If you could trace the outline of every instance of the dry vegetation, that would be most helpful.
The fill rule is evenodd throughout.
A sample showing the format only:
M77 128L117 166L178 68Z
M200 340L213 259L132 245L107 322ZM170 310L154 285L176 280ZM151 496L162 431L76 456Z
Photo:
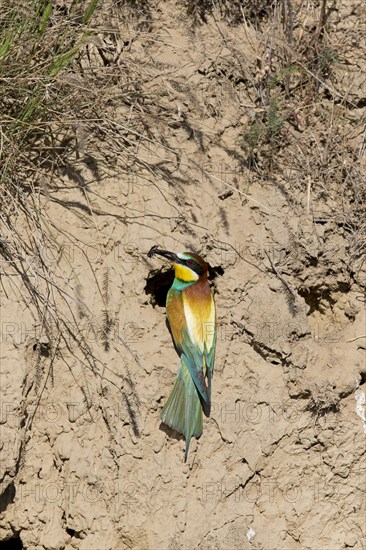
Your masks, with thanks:
M87 368L96 374L100 366L83 331L82 320L106 349L109 345L109 336L111 321L108 316L108 271L100 285L95 281L105 307L102 316L96 319L79 294L80 284L66 279L59 265L65 251L65 244L60 244L60 238L83 251L83 242L73 237L72 233L60 227L59 221L49 217L43 208L45 200L52 200L53 193L62 188L65 175L80 191L81 201L73 206L81 209L83 215L94 216L88 191L80 166L87 164L98 180L104 163L108 162L105 150L97 160L85 151L87 139L108 142L105 133L109 123L100 119L100 114L113 99L109 95L108 90L115 77L109 73L101 74L93 69L88 57L97 31L91 26L96 15L97 1L90 2L58 3L40 1L11 4L2 12L0 41L1 131L1 188L0 192L1 216L0 252L1 256L1 282L5 277L14 296L23 300L25 307L31 310L37 330L33 346L34 387L38 404L49 378L53 383L53 365L56 357L61 357L67 368L72 369L61 350L66 348ZM82 387L86 406L91 406L86 382ZM25 430L31 425L36 408L27 419ZM118 131L114 131L113 144L118 144ZM98 157L98 144L94 153Z

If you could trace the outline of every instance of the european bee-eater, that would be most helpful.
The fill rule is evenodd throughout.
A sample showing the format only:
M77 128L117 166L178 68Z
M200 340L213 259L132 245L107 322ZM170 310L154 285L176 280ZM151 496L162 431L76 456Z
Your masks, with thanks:
M210 416L211 400L211 390L216 342L216 316L214 299L207 279L208 265L201 257L193 253L188 252L176 254L153 246L149 253L149 258L156 254L173 261L175 276L173 283L167 295L166 308L168 324L172 335L175 347L180 357L180 366L174 387L168 399L161 412L161 420L170 427L184 435L186 441L185 452L185 462L187 458L191 437L200 437L203 430L202 409L206 416Z

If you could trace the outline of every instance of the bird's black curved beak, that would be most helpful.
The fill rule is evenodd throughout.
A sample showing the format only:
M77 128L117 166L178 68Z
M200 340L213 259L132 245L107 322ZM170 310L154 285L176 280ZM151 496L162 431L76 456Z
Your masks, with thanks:
M175 263L180 263L180 259L175 253L159 249L158 247L154 245L147 254L150 258L157 254L158 255L162 256L174 262Z

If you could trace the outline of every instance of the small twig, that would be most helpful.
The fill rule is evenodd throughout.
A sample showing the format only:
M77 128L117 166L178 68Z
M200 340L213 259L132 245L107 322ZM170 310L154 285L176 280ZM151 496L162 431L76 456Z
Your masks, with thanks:
M346 343L352 342L359 339L364 338L366 338L366 334L364 335L360 335L350 339L346 340Z
M285 280L279 272L274 264L271 259L267 251L265 251L265 253L271 265L273 271L277 276L281 282L284 286L287 293L287 298L288 298L287 302L291 313L295 315L297 311L296 301L296 297L293 291Z
M304 64L299 61L295 62L306 72L316 80L326 89L334 96L338 96L339 97L345 102L351 106L355 109L358 109L357 105L348 99L343 95L339 92L330 86L323 80L321 79L304 65Z
M310 207L311 189L311 177L309 174L308 178L307 193L307 215L311 214L310 213Z
M324 34L325 26L328 14L326 12L326 4L327 0L322 0L322 4L321 5L319 21L317 30L315 34L320 39L322 38Z
M273 271L278 277L284 285L288 290L288 291L292 293L292 291L288 284L283 278L272 261L267 251L265 251L265 253L271 265Z
M270 213L272 213L270 209L258 201L254 199L245 193L241 191L235 187L222 180L222 179L211 174L202 169L202 173L203 173L210 178L214 179L225 185L225 186L242 195L247 199L257 204L266 210Z
M285 12L285 24L287 39L289 44L291 45L293 41L293 26L294 28L293 18L292 1L290 0L286 0L284 5L285 7L284 14Z

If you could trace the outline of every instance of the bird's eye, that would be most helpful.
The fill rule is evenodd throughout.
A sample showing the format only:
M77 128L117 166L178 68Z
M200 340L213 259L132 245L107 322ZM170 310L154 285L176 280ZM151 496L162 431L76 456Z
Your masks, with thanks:
M187 264L190 266L195 266L195 261L191 259L187 261Z

